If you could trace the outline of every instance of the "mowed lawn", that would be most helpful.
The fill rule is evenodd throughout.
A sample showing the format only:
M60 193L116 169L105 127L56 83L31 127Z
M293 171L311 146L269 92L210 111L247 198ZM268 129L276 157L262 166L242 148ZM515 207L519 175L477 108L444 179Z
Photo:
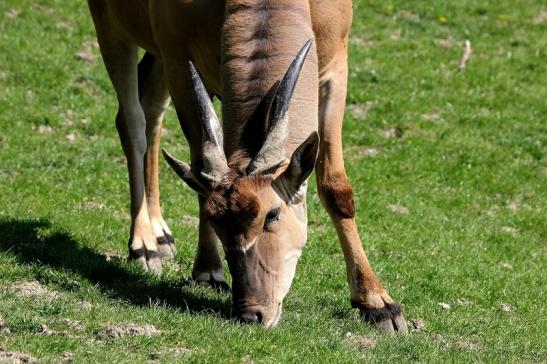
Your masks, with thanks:
M95 43L93 28L85 1L38 0L3 0L0 9L0 360L32 357L45 362L73 361L78 362L320 362L547 362L546 265L547 5L541 1L510 0L477 2L473 1L354 1L355 16L350 47L350 84L344 129L346 165L355 191L359 227L369 259L391 295L402 304L412 332L406 336L387 336L364 324L350 305L342 254L334 230L320 205L313 181L309 195L310 234L279 327L269 331L256 326L242 326L229 319L230 295L194 287L189 280L196 243L196 197L161 161L163 214L174 233L179 254L157 278L126 261L129 224L129 198L125 162L114 125L117 103ZM162 145L187 160L189 151L172 109L167 115ZM470 41L473 53L464 70L458 68L466 38Z

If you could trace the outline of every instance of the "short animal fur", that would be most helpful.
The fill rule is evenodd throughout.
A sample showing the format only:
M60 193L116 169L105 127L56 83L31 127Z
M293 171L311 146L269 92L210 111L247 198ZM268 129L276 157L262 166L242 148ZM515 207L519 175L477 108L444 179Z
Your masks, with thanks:
M164 151L164 157L177 174L197 192L200 210L199 239L192 275L197 284L227 288L217 247L220 240L232 277L233 313L244 322L257 322L267 327L275 327L281 315L282 302L292 282L297 262L307 238L306 190L308 177L315 167L319 195L337 231L345 260L352 305L360 309L365 320L391 332L407 330L399 307L386 292L368 262L357 230L352 189L345 172L341 139L348 75L348 36L352 15L352 0L88 0L104 62L119 101L116 125L128 165L131 201L130 256L149 271L161 272L161 257L173 257L176 252L173 236L162 216L159 199L158 156L163 115L171 99L190 147L191 163L187 164ZM214 95L222 101L222 126L215 114L211 100ZM147 52L138 64L137 53L139 47Z

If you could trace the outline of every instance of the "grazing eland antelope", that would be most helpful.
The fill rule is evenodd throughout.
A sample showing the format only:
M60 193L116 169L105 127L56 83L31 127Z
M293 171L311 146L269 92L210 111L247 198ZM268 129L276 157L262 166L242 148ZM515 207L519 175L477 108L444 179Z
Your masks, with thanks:
M176 159L164 150L164 156L170 166L199 195L199 239L192 275L198 284L227 288L217 247L220 239L232 277L233 313L244 322L256 322L268 327L275 326L280 318L283 300L292 282L297 262L307 238L306 190L308 178L315 167L319 195L335 226L344 254L352 305L360 310L364 320L390 332L407 330L399 305L386 292L368 262L357 230L352 190L344 168L341 134L348 77L348 36L352 15L352 0L88 0L102 56L119 101L116 125L128 165L131 203L130 256L149 271L160 272L162 257L174 257L174 240L160 209L158 177L158 155L163 116L171 98L190 148L191 165ZM215 114L211 100L214 95L222 101L223 126ZM139 47L147 51L138 64Z

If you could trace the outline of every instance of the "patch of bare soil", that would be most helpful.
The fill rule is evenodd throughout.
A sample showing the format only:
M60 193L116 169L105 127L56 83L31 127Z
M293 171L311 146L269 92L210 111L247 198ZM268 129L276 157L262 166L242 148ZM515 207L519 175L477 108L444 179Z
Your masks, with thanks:
M440 47L446 49L450 48L454 44L454 40L452 36L448 36L448 37L442 39L438 39L436 40L436 44Z
M42 324L38 327L37 332L39 335L48 336L60 336L74 338L83 338L80 334L84 329L84 325L80 321L63 318L65 319L55 320L57 321L53 324L55 328L52 328L46 324Z
M88 310L92 308L93 306L90 302L83 300L79 301L76 303L82 308Z
M4 16L8 19L14 19L18 17L20 13L20 10L15 8L12 8L5 12Z
M71 31L74 29L74 23L70 21L62 20L55 24L55 27L58 29L64 30Z
M38 133L41 134L49 134L53 133L53 129L51 126L47 125L39 125L37 129Z
M499 229L503 232L514 236L518 234L519 230L513 227L504 226Z
M50 290L45 286L36 281L26 281L28 282L23 282L15 284L11 288L18 296L27 298L32 297L37 297L47 299L53 299L59 297L58 293Z
M39 330L38 328L38 332L42 335L50 336L51 335L67 336L67 333L63 331L59 331L51 329L46 325L45 324L41 324Z
M191 350L185 347L178 347L173 350L173 354L178 357L181 357L189 355L191 352Z
M344 154L351 158L352 158L375 157L379 155L380 151L376 148L371 147L355 146L350 146L347 148L345 148L345 152Z
M111 250L107 250L109 251L100 252L103 257L104 255L105 261L110 262L117 259L119 260L123 260L125 256L119 252Z
M351 343L359 348L366 349L374 348L377 344L378 342L378 338L375 334L359 335L355 335L350 332L346 332L346 336Z
M420 22L420 18L418 14L413 13L407 10L400 10L395 14L395 18L398 20L400 19L410 21L408 22L413 22L415 23Z
M456 302L458 305L462 306L466 305L470 305L472 302L464 298L459 298L461 299L457 299Z
M0 316L0 334L4 334L6 335L11 333L11 331L5 322L2 316Z
M392 205L388 205L388 209L389 209L394 212L402 214L407 214L409 213L409 209L406 207L401 205L395 204L390 204Z
M128 325L108 325L103 329L102 336L109 338L118 338L124 336L152 336L157 335L162 332L153 325L147 325L139 326L130 324Z
M505 206L508 209L512 211L517 211L521 208L520 207L516 202L511 202Z
M255 364L256 362L253 358L248 355L241 357L241 363L244 364Z
M199 218L193 216L187 215L183 215L181 219L184 224L192 226L198 226L199 224Z
M89 95L96 99L101 96L103 92L91 78L85 76L81 76L74 79L73 82L74 86ZM89 118L84 118L80 121L85 124L89 122Z
M450 310L451 308L452 307L448 304L443 302L438 303L438 305L444 310Z
M446 348L449 348L450 346L447 340L443 335L436 333L432 333L429 335L431 339L432 339L441 345Z
M357 46L372 46L378 44L378 41L367 38L362 35L358 34L352 34L350 37L349 42Z
M384 127L383 133L386 138L399 138L403 137L404 133L403 129L402 129L399 127L386 127L385 129Z
M60 359L61 362L66 363L73 362L74 360L74 354L70 352L64 352Z
M37 361L38 360L29 354L24 353L20 352L12 352L6 351L2 348L0 348L0 362L5 363L15 364L24 363L33 363Z
M51 6L47 5L41 4L41 2L33 2L33 3L31 6L32 10L45 15L53 15L54 10L53 9Z
M374 105L374 103L372 102L364 102L366 103L354 104L348 104L347 109L352 116L357 119L364 119L367 115L370 110Z
M69 319L70 318L65 318L60 321L63 323L71 330L76 331L82 331L84 330L84 326L81 322L81 321Z
M476 352L480 351L480 346L477 344L467 339L460 338L460 339L455 342L454 346L458 347L459 348L474 352Z
M425 323L423 320L416 318L412 318L410 319L411 327L410 325L411 331L416 332L424 331L425 329Z
M468 338L444 336L438 333L433 333L429 335L431 338L447 349L455 348L460 349L469 350L467 351L477 352L481 350L480 345Z
M534 24L539 25L544 24L546 21L547 23L547 11L542 10L533 21Z
M99 46L96 40L90 40L88 41L84 41L81 46L79 51L75 54L75 58L80 61L91 62L95 62L97 58L98 50Z
M179 358L188 357L192 352L191 350L183 346L177 346L176 348L168 350L150 354L148 358L151 361L161 361L161 359L165 357L163 356L170 355L176 357L177 359Z
M431 113L429 114L423 114L422 117L425 120L433 123L437 123L443 120L440 114L436 113Z
M380 153L378 149L374 148L362 148L360 151L360 155L366 157L374 157L378 155Z
M396 41L400 39L402 35L402 29L398 28L400 29L394 29L391 33L390 31L389 38L392 40Z

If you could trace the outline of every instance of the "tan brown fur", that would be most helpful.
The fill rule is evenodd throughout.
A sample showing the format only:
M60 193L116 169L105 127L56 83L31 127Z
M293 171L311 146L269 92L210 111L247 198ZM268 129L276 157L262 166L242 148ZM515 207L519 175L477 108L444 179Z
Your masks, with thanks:
M254 153L264 139L266 127L265 114L255 110L270 103L273 91L297 52L307 40L314 37L308 1L302 0L263 0L255 1L227 0L226 5L222 43L223 115L226 120L238 120L238 122L225 124L224 131L227 142L225 147L228 156L246 144ZM289 119L294 121L291 126L292 142L287 151L289 156L302 140L300 136L307 135L317 127L317 117L313 118L317 109L317 99L314 95L318 83L317 62L317 55L312 50L301 72L294 98L299 100L299 109L292 109Z
M238 175L236 171L233 171L231 181L226 181L226 183L212 191L205 204L206 218L210 219L219 223L235 223L238 225L244 225L256 218L260 209L260 202L258 196L255 191L262 189L271 184L272 179L268 177L258 176L245 177Z

